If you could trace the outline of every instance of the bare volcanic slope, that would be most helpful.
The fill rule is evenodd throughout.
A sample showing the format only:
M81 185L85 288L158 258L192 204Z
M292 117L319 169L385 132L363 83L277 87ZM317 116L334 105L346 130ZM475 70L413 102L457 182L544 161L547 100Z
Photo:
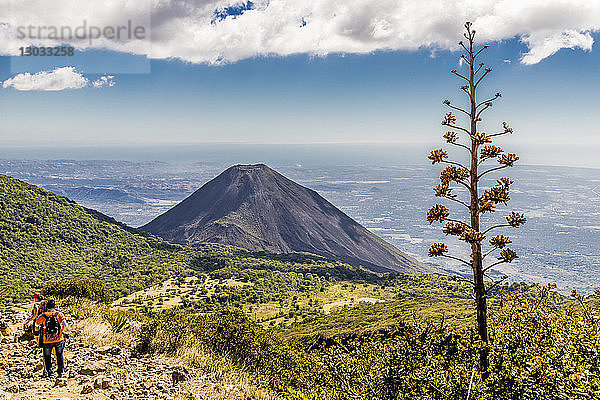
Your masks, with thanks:
M392 270L402 272L425 272L433 269L403 253L393 246L370 232L315 192L292 181L265 165L239 165L231 167L209 182L173 208L140 228L173 243L186 244L209 242L233 245L251 250L266 251L277 253L305 252L343 261L356 266L360 265L377 272Z

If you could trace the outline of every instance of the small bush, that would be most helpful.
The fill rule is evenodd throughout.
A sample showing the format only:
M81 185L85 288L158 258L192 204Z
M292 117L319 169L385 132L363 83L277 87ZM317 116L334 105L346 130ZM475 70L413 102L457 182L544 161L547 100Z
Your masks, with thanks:
M109 322L114 333L121 333L129 326L130 322L125 312L114 312L110 313L106 313L103 318L108 322Z
M42 294L47 297L64 298L70 297L79 298L84 298L99 302L106 303L110 302L113 296L111 292L108 288L102 281L93 279L71 279L67 280L55 281L46 284L42 290Z

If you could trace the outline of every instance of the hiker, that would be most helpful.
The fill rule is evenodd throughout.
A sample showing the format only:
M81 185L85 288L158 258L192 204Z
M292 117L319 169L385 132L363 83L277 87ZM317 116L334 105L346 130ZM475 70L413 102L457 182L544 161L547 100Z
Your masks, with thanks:
M34 304L33 304L30 316L23 326L24 333L19 340L30 340L34 339L35 329L35 322L40 314L41 314L40 309L41 306L44 301L44 297L38 293L34 293L32 297Z
M40 348L43 347L42 338L40 334L40 327L35 323L37 320L37 316L34 322L34 335L37 336L37 341ZM38 317L47 311L48 311L47 304L47 300L42 300L39 305L38 310Z
M63 352L65 345L65 335L64 331L67 327L66 319L63 313L56 310L56 302L52 299L48 299L46 304L47 310L38 317L35 324L40 333L40 343L43 349L43 353L45 369L46 374L49 378L53 378L52 361L52 350L56 353L57 369L57 377L61 378L64 371L64 363Z
M5 321L0 321L0 332L1 336L8 336L10 335L10 331L8 325Z

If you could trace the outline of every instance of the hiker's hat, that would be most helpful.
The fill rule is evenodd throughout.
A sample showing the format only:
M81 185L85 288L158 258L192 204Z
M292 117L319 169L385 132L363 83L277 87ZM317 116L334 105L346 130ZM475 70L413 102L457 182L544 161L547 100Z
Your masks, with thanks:
M42 296L38 293L34 293L32 297L34 299L40 299L41 297Z

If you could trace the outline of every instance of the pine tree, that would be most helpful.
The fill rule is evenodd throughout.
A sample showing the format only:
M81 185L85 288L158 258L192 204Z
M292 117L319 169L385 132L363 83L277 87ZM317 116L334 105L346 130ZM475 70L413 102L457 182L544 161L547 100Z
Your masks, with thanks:
M506 205L510 199L509 191L513 181L506 177L499 178L494 185L481 189L482 178L490 173L510 167L520 158L515 154L507 153L492 143L496 137L513 133L513 129L505 122L499 132L490 134L480 131L481 116L502 96L499 92L483 101L479 101L478 92L480 85L492 70L481 63L477 64L477 58L490 46L486 45L477 49L474 42L475 34L471 23L467 22L464 36L468 42L458 42L465 52L461 56L461 64L467 68L469 72L463 74L455 70L450 72L467 83L460 88L466 94L468 102L466 109L455 106L447 99L443 103L451 109L445 116L441 124L449 130L443 136L447 143L466 151L468 159L465 164L448 159L448 154L444 149L433 150L428 158L434 163L447 164L440 174L440 184L434 188L435 195L449 200L467 209L468 215L464 220L450 217L450 210L443 205L437 204L428 211L427 218L430 223L436 221L444 224L443 231L446 235L456 236L470 246L470 261L448 254L448 246L444 243L434 243L429 250L429 256L450 258L470 267L474 278L467 280L473 284L477 315L477 330L483 344L480 354L480 372L483 379L487 378L489 366L489 353L487 346L489 339L487 316L487 297L489 292L503 280L495 282L486 273L499 264L510 263L517 258L517 254L506 246L512 242L509 237L502 235L487 237L496 229L506 227L518 227L526 222L526 218L520 213L513 212L506 217L506 223L492 223L487 227L483 227L482 214L495 212L499 204ZM454 111L467 118L468 125L459 125ZM466 198L461 198L455 189L462 186L466 189ZM484 163L495 160L499 164L484 170Z

